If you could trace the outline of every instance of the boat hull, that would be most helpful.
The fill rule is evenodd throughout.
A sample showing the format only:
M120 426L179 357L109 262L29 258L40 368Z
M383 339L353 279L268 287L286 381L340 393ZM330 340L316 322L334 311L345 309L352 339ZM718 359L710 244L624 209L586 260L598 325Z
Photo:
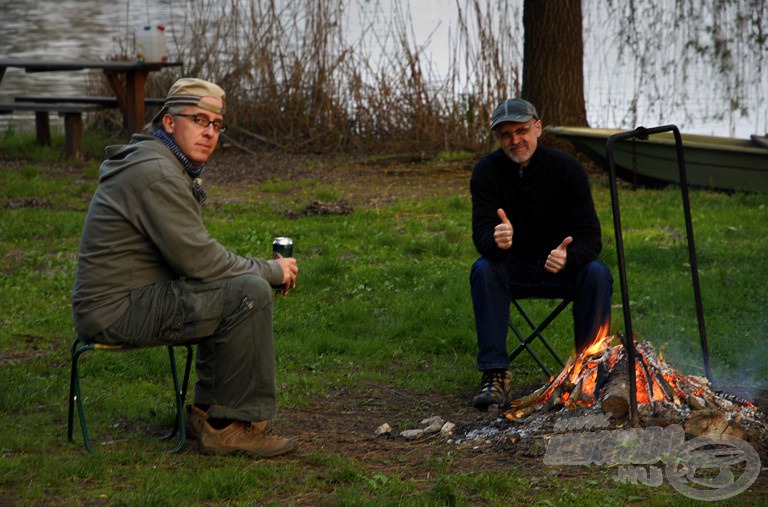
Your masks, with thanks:
M755 192L768 192L768 149L760 146L754 141L719 137L681 134L688 185L721 190ZM672 132L652 135L648 140L625 140L614 143L614 160L617 176L636 184L656 186L680 183L675 139ZM606 141L611 136L625 131L609 129L596 129L577 127L551 127L546 130L556 136L571 141L577 150L581 151L608 171Z

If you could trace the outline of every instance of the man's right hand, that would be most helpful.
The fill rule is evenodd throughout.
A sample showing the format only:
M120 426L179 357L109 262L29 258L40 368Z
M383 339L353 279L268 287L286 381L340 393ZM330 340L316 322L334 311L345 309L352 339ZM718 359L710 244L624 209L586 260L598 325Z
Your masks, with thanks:
M283 257L278 257L276 260L283 270L283 279L282 286L278 292L278 294L287 294L292 289L296 287L296 279L299 271L296 259L291 257L287 258Z
M513 228L503 209L499 208L497 211L498 216L501 221L501 223L496 226L494 230L494 240L499 248L505 250L511 248L512 244Z

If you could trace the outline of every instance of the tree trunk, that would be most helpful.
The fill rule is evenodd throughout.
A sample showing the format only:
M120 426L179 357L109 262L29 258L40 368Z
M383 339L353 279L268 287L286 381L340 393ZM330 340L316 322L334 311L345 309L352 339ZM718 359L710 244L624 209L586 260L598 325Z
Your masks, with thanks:
M525 0L523 18L524 34L523 81L521 96L536 106L540 116L546 125L558 125L587 126L584 92L582 18L581 0Z

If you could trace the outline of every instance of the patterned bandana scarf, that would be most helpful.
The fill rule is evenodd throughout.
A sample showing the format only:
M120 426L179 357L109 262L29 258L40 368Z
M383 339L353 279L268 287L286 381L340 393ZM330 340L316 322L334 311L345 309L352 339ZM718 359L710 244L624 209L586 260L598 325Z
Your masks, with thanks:
M174 140L172 136L162 129L155 129L149 135L159 139L174 155L179 161L187 173L192 179L193 186L197 195L197 201L201 204L206 200L207 196L201 185L202 181L201 176L205 167L205 162L197 166L185 156Z

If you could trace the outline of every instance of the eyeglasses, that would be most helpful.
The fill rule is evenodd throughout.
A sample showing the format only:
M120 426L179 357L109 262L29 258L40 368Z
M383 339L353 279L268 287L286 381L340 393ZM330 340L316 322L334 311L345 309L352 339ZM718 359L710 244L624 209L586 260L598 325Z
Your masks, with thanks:
M538 119L531 124L525 127L518 128L514 130L504 132L499 134L500 139L504 140L508 140L512 139L512 136L522 137L529 133L534 126L540 121Z
M227 127L222 121L216 120L210 120L206 117L195 114L175 114L174 116L186 117L191 118L194 123L202 129L206 129L209 125L213 127L214 132L218 133L222 133L226 131Z

